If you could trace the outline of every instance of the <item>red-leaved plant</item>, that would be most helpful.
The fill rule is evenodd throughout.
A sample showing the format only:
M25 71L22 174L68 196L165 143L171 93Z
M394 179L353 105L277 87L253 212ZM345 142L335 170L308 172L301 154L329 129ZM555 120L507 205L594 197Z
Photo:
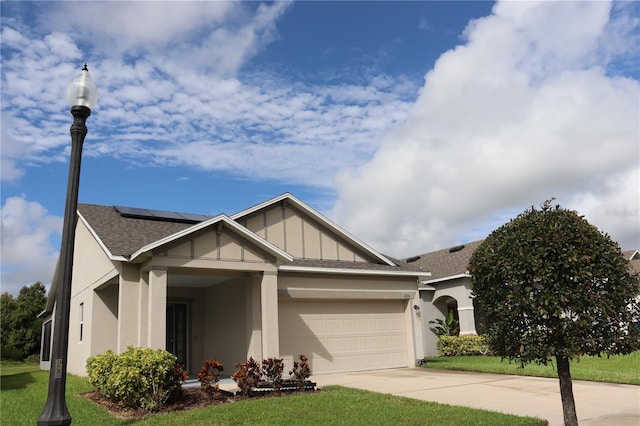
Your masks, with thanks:
M198 375L198 379L201 384L201 389L205 391L208 395L213 395L214 393L219 391L219 375L220 371L223 371L223 365L219 362L215 360L206 360L203 364L201 369Z
M303 391L305 388L306 381L311 375L311 370L309 365L307 361L307 357L303 355L299 355L300 362L294 361L293 369L288 373L293 376L298 385L300 391Z
M236 366L237 369L232 376L232 379L236 382L243 396L249 396L253 388L257 386L261 376L260 364L251 357L250 359L243 363L237 363Z
M274 389L279 390L281 389L283 382L282 373L283 375L284 366L283 359L279 358L271 357L267 359L262 361L262 371L263 375L267 382L271 383Z

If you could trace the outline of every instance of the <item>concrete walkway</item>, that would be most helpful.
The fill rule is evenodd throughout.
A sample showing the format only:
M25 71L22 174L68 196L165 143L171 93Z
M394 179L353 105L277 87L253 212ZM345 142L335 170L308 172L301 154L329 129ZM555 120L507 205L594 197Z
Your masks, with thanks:
M375 371L312 376L311 380L316 382L318 386L339 385L423 400L513 414L540 418L548 420L550 426L563 425L563 416L558 379L478 373L435 370L419 368ZM580 381L573 380L573 389L577 412L580 425L597 426L611 425L640 426L640 386Z

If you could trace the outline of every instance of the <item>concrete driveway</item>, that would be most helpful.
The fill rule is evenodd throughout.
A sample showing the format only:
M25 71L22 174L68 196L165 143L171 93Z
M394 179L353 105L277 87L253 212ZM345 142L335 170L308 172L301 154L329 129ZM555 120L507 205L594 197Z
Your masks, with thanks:
M320 386L339 385L423 400L546 419L551 426L564 425L558 380L545 378L435 370L420 368L411 368L313 376L312 380ZM578 381L573 380L573 389L579 423L588 426L604 425L640 425L640 386Z

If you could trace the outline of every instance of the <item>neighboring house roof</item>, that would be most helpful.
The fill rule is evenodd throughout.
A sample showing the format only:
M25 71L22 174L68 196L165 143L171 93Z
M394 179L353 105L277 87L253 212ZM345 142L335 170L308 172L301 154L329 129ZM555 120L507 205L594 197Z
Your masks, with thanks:
M634 248L633 250L629 250L623 251L623 255L629 262L629 266L632 272L633 273L640 274L640 252Z
M471 256L475 250L484 240L480 240L437 251L431 252L403 260L420 269L431 272L430 280L422 281L421 284L426 285L457 278L464 277L470 277L468 270L468 266ZM637 250L628 250L623 252L624 257L629 260L629 265L632 272L636 273L640 273L640 252Z
M432 252L426 253L403 260L417 269L431 272L431 276L429 280L420 282L424 285L432 284L438 282L463 277L470 277L468 270L468 265L470 258L474 251L484 240L480 240Z

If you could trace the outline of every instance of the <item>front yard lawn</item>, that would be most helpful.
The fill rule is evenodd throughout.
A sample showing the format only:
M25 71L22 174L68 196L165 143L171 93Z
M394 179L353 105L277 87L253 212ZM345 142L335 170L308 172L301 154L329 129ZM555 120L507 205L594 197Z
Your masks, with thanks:
M640 351L625 355L617 355L609 357L582 357L571 362L571 375L574 380L581 380L640 385ZM467 356L463 357L441 357L427 358L425 366L427 368L518 375L545 377L557 378L557 371L554 363L550 363L546 366L533 364L526 365L524 369L520 368L520 364L516 362L511 363L507 360L502 361L499 357Z
M325 387L321 392L297 394L290 396L261 398L185 411L153 415L141 420L118 420L105 410L89 401L79 397L78 393L91 390L85 379L69 375L67 381L67 404L75 424L119 425L124 424L159 425L191 424L242 425L280 425L284 424L307 425L418 425L426 423L448 425L547 425L545 420L495 413L481 410L450 406L336 386ZM39 371L38 367L1 365L0 423L10 425L34 425L46 400L48 372Z

